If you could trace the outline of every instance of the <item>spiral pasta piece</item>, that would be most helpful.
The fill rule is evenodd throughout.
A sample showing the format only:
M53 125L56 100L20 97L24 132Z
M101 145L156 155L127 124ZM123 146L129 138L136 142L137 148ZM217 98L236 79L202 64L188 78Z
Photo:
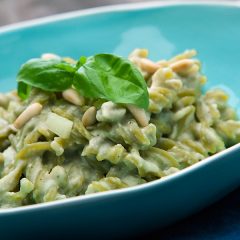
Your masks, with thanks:
M215 129L217 133L221 136L224 141L228 143L227 146L232 145L237 143L240 142L240 122L238 121L232 120L228 120L226 121L219 121L216 125Z
M159 113L164 109L170 109L177 98L177 94L178 90L182 87L182 81L179 79L175 79L176 76L170 68L159 68L159 70L155 72L153 76L152 77L152 83L149 89L149 101L150 99L149 107L149 111L155 113Z
M114 125L108 133L107 135L110 139L116 143L123 143L134 147L140 149L146 149L156 144L156 127L155 125L150 123L150 124L145 127L139 127L135 120L132 119L126 122Z
M110 101L109 101L102 104L100 109L97 112L97 113L96 117L99 122L109 122L113 123L116 122L120 122L124 117L126 113L126 109L122 107L117 105Z
M85 193L87 194L101 192L117 189L124 188L128 186L122 182L119 178L115 177L107 177L102 179L101 180L92 182L88 187Z
M9 208L16 207L20 206L25 205L26 199L29 193L31 193L33 189L33 185L28 179L24 178L23 177L20 181L20 190L17 192L5 192L4 194L0 194L0 204L2 207L3 208Z
M217 152L221 151L225 149L225 144L223 140L217 133L214 129L205 125L201 123L196 123L193 127L194 134L208 152L208 153L213 154Z
M126 154L126 150L124 148L121 144L117 144L115 145L110 141L99 136L95 137L93 137L89 142L89 144L84 147L82 154L82 156L96 156L96 159L99 161L108 160L112 163L115 164L119 162L125 155Z
M119 178L122 182L128 186L133 186L145 183L147 182L139 176L137 170L135 169L127 169L125 163L123 162L120 163L111 167L108 172L106 176L109 177L115 177Z
M160 177L158 178L165 176L165 175L164 171L168 170L171 166L172 167L178 168L178 163L167 151L157 148L152 147L146 151L141 152L142 154L141 156L139 151L135 149L132 149L130 153L128 154L124 160L125 164L129 165L130 163L130 167L132 165L136 167L140 176L149 178L154 177Z

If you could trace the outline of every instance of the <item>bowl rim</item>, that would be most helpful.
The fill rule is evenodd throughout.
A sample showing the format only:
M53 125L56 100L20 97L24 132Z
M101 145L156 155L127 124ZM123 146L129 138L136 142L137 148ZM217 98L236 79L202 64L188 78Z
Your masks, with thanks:
M181 0L179 1L175 0L169 2L161 1L138 2L134 3L127 3L102 6L84 9L51 15L30 20L21 21L16 23L9 24L4 26L0 26L0 34L8 32L36 26L45 24L52 23L63 20L67 20L90 15L95 15L104 13L117 12L122 12L139 10L159 8L165 7L176 6L216 6L229 7L233 7L240 8L240 1L230 1L224 0L220 2L217 0L210 1L208 0L196 0L189 2L186 0Z
M201 161L194 164L173 174L157 180L139 185L125 188L123 189L112 190L104 192L72 197L66 199L49 202L11 208L5 209L0 209L0 217L22 213L31 212L38 210L54 207L63 207L67 205L80 204L84 204L92 201L101 200L110 197L116 197L125 194L133 194L140 191L153 188L157 186L161 186L168 183L176 180L186 174L189 174L218 160L218 158L222 158L230 153L240 149L240 143L237 144L218 153L206 158ZM149 2L145 2L131 3L112 5L98 7L58 14L50 16L21 22L7 25L0 28L0 38L3 33L12 32L23 29L70 19L93 15L115 12L124 12L148 9L154 9L175 6L198 6L235 7L240 8L240 2L232 2L224 1L220 2L216 1L194 1L192 2L180 1L162 2L154 1Z

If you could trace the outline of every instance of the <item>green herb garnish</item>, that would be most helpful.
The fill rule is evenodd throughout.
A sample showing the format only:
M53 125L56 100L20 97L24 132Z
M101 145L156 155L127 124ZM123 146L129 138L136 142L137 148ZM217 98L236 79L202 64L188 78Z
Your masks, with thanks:
M82 95L89 98L98 99L98 98L112 101L116 103L134 104L142 108L147 109L149 102L147 86L143 77L137 68L128 60L118 56L110 54L98 54L88 58L82 56L75 66L60 59L45 60L43 59L32 59L25 63L21 68L17 76L18 86L18 95L23 99L28 98L31 87L35 87L45 91L56 92L61 92L73 86Z

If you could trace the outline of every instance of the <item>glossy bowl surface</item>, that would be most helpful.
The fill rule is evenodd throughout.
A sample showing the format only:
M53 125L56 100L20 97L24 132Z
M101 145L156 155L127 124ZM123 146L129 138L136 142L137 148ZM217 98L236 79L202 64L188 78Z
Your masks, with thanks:
M203 71L208 77L207 88L220 87L226 90L230 96L230 104L240 112L239 100L240 92L240 44L240 7L236 4L222 4L194 3L190 4L174 3L169 4L156 2L152 3L134 4L107 7L70 13L0 28L0 91L7 91L15 88L15 76L20 65L29 58L36 57L45 52L52 52L64 56L69 56L77 58L82 55L89 55L101 52L117 53L126 57L133 48L149 48L151 59L168 58L185 50L193 48L198 50L200 59L203 63ZM240 175L239 146L235 145L231 148L178 173L161 180L132 188L80 197L49 203L0 211L0 235L9 237L24 236L25 239L35 236L41 237L70 236L115 238L145 233L155 228L159 228L196 212L227 194L240 185Z

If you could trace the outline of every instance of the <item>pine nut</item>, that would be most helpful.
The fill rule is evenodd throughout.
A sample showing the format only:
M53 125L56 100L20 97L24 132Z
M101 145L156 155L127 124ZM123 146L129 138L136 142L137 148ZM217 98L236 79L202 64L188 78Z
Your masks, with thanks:
M72 89L68 89L62 92L62 94L63 98L69 102L75 105L82 106L85 104L85 100L83 96L79 95L79 94L76 90Z
M140 67L145 71L152 74L153 73L158 69L160 68L160 65L146 58L139 58Z
M96 121L96 108L93 106L88 109L87 110L83 115L82 120L83 125L86 127L93 125Z
M136 120L140 125L140 126L145 127L147 126L149 121L144 110L145 109L142 109L130 104L128 104L127 107L128 109L132 114Z
M177 73L182 73L186 71L191 67L193 66L194 62L194 60L190 59L183 59L171 64L170 66L173 71Z
M33 103L24 110L17 118L14 122L13 125L16 129L20 129L22 127L32 118L37 115L41 112L43 107L42 106L40 103Z

